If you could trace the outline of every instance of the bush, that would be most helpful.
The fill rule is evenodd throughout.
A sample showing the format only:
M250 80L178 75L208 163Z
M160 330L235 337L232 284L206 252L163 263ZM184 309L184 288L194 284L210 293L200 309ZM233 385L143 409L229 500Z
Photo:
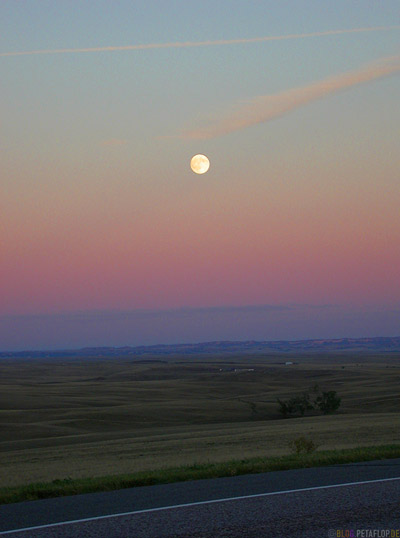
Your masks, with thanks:
M333 413L335 411L339 408L341 402L341 398L337 396L336 391L327 391L329 392L324 392L319 396L315 400L315 405L325 414Z
M286 418L287 416L293 412L292 403L291 405L291 400L287 401L281 401L279 398L277 399L279 412Z
M304 392L303 394L295 397L291 399L292 405L294 412L299 413L302 417L306 411L314 409L314 407L310 401L310 396L308 392Z
M301 437L296 438L289 442L289 447L293 453L297 455L304 454L309 454L315 451L319 446L311 440L303 436L299 436Z
M279 412L285 417L289 415L299 414L303 417L306 411L314 409L314 407L310 400L310 395L307 391L302 394L294 397L286 401L283 401L277 398Z
M318 385L314 385L310 390L284 401L277 399L278 405L278 411L285 417L296 415L304 416L305 412L307 411L316 409L322 411L323 414L327 414L335 412L340 407L341 399L335 391L320 392ZM311 392L315 395L315 399L311 402Z

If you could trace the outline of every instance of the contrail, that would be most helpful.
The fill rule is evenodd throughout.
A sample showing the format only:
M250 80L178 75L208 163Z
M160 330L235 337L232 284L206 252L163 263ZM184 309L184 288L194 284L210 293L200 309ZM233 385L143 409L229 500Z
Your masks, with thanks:
M202 139L207 139L224 135L282 116L295 109L333 93L397 73L400 69L400 56L392 56L383 58L354 71L341 74L301 87L283 91L277 94L256 97L246 104L241 106L224 117L208 126L190 131L183 134L183 138Z
M56 54L82 53L138 50L176 48L199 47L208 46L229 45L253 43L271 41L296 39L352 33L369 32L396 29L400 29L400 24L393 26L385 26L361 28L348 29L298 34L293 34L277 36L269 36L253 38L191 42L156 43L122 46L92 47L94 48L75 48L57 49L41 50L1 52L0 56L20 56L33 55Z

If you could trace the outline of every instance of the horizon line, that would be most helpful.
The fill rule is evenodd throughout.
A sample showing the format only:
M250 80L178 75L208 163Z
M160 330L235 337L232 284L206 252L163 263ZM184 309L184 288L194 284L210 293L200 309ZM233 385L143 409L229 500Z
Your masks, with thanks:
M118 346L107 345L89 346L69 348L34 349L12 350L0 350L0 355L6 354L35 353L75 352L77 351L103 349L124 349L128 348L133 349L143 348L166 347L192 346L210 344L244 344L250 342L256 344L290 343L307 342L320 342L327 341L334 342L346 340L351 341L367 340L386 339L400 339L400 336L373 336L351 337L321 338L313 338L261 340L247 339L249 340L204 340L196 342L182 342L170 344L159 343L155 344L124 345Z

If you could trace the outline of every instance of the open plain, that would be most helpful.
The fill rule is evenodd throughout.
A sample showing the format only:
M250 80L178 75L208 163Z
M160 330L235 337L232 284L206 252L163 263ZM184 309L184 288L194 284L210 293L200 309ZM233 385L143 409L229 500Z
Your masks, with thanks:
M205 462L216 462L258 456L289 454L288 442L302 434L310 438L323 450L394 443L400 443L400 358L398 353L331 353L327 354L233 354L161 357L153 356L142 360L125 357L11 359L3 358L0 362L0 487L52 480L116 474ZM313 411L302 417L284 419L278 412L277 398L285 399L308 389L316 384L323 390L336 390L342 401L338 413L324 416Z

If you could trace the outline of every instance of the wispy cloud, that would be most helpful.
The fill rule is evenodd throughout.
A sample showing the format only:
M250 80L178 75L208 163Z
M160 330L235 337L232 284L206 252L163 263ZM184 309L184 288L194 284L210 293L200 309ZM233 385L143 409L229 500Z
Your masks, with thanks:
M22 56L31 55L54 54L86 53L95 52L103 52L124 51L154 49L179 48L244 44L272 41L296 39L324 36L328 36L353 33L357 33L378 31L395 29L399 29L400 25L384 26L362 28L344 29L298 34L293 34L277 36L270 36L225 40L215 40L192 42L153 43L122 46L109 46L86 48L75 48L53 49L21 51L0 52L0 56Z
M195 139L207 139L220 136L280 117L299 107L334 93L362 84L397 73L400 69L400 56L392 56L383 58L354 71L332 76L324 80L315 82L309 85L283 91L277 94L261 96L256 97L246 104L242 104L220 119L212 122L206 126L184 133L183 137Z

